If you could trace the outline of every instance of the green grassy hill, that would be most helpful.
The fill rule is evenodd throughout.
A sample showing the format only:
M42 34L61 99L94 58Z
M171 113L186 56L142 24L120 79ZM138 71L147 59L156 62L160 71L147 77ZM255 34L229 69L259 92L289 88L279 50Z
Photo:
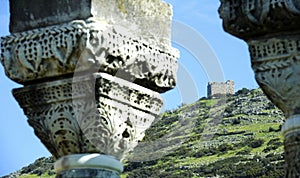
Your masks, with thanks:
M132 157L138 157L141 162L127 162L124 174L128 177L226 177L283 177L284 173L284 165L282 137L280 132L284 117L282 113L265 97L260 89L250 91L244 89L239 91L233 96L216 96L213 98L202 98L198 101L192 104L182 106L176 110L165 112L160 118L147 132L144 142L149 142L145 147L141 146L137 147L136 152L142 152ZM158 157L160 159L148 159Z
M215 96L212 98L202 98L193 104L183 105L176 110L164 112L147 131L144 139L128 158L128 160L124 162L125 170L121 177L135 178L150 177L210 177L284 177L283 139L281 135L281 127L284 117L282 113L265 97L260 89L252 90L242 89L232 96ZM26 167L14 174L23 177L43 175L47 177L49 173L53 176L52 168L34 173L40 166L29 165L30 169ZM46 162L54 160L43 158Z

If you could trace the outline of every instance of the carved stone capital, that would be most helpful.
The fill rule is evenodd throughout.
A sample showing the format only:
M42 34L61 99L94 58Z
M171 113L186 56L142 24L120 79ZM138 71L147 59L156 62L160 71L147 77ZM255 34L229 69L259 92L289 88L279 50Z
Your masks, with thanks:
M267 36L271 34L278 33L290 33L290 31L299 31L300 21L300 1L296 0L270 0L266 1L262 0L221 0L221 6L219 10L220 15L223 20L223 26L225 30L229 33L242 39L246 40L254 38L259 38L266 35Z
M256 80L270 100L283 110L287 118L293 115L300 114L300 95L298 91L300 86L299 79L300 75L299 71L300 59L300 33L299 29L300 23L300 1L290 0L272 0L268 1L252 0L221 0L221 6L219 10L220 15L223 20L224 29L229 33L246 41L248 44L251 57L252 67L255 73Z
M286 122L283 127L283 132L285 137L284 146L285 144L286 177L291 178L300 177L299 167L300 165L300 109L300 44L300 0L270 0L266 1L260 0L221 0L221 6L219 10L220 15L223 20L223 24L225 31L235 36L244 40L248 43L249 49L251 56L252 67L255 73L256 80L267 96L271 101L285 113L286 118Z
M136 146L138 142L144 137L144 131L150 126L152 122L159 113L163 103L159 94L150 90L127 81L104 73L97 73L93 75L83 76L36 84L13 90L14 96L19 103L28 118L28 122L34 129L35 133L56 159L69 154L88 153L99 153L113 156L120 160L131 150Z
M96 165L92 162L81 163L85 158L76 156L87 153L95 153L112 156L121 161L127 153L134 148L143 137L145 131L159 113L163 103L159 94L175 87L176 79L178 51L171 47L171 32L172 10L170 5L160 0L145 1L141 0L54 0L50 2L35 0L10 0L10 29L11 35L0 38L1 48L0 60L8 77L25 87L13 90L13 94L26 115L30 124L41 141L58 161L56 162L58 166L58 177L118 177L121 170L110 170L110 165ZM74 162L67 161L79 158Z
M249 40L248 43L252 61L252 67L255 73L256 80L269 98L278 107L283 110L287 118L300 113L300 95L299 91L300 81L300 35L290 35L288 36L279 36L271 38L265 39L265 38L258 40Z
M82 72L91 70L103 72L116 76L141 85L159 92L163 92L174 87L176 82L177 62L178 52L171 47L161 48L151 45L143 39L137 37L124 27L115 25L110 25L105 22L90 20L77 20L66 24L53 26L14 34L1 38L1 61L5 68L7 76L18 83L25 84L35 83L38 80L49 80L56 77L66 75L72 75L76 72Z

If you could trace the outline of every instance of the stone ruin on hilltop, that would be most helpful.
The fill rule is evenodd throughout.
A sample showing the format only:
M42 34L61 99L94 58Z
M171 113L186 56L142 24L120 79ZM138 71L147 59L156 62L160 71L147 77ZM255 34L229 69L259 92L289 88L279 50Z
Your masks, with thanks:
M234 94L234 81L230 80L225 81L227 82L209 82L207 88L207 97L211 97L217 94Z

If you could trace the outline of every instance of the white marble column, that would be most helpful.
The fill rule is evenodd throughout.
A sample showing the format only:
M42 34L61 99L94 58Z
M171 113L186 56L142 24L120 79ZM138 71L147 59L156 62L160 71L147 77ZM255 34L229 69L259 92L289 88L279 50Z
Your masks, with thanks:
M176 79L178 51L171 47L170 36L172 11L171 6L160 0L147 1L139 0L110 0L80 0L64 1L56 0L44 2L37 0L15 0L10 2L10 29L11 35L1 38L1 61L9 78L16 82L24 85L24 87L13 90L13 94L28 118L29 125L33 127L36 135L57 160L54 166L58 177L118 177L123 169L121 162L129 151L133 149L143 137L145 131L159 113L163 103L159 94L175 87Z

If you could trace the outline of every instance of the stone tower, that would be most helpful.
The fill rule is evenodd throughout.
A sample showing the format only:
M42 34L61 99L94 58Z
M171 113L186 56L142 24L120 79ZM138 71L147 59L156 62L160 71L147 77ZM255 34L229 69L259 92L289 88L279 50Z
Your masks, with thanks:
M232 94L233 96L234 92L234 81L230 80L225 81L227 82L209 82L207 86L207 97L209 97L213 96L217 94Z

